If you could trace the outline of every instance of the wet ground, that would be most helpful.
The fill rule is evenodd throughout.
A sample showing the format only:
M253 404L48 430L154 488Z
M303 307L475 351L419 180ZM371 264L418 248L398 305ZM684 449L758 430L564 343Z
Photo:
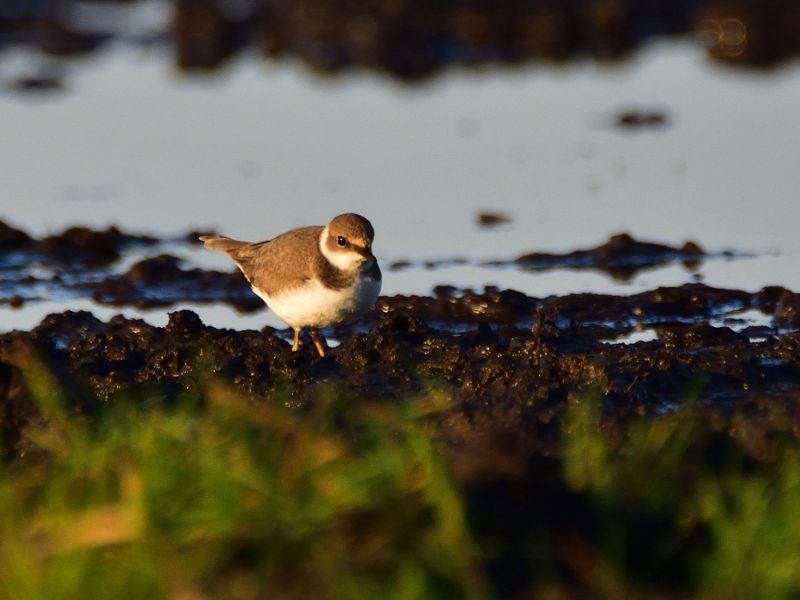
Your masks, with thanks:
M23 428L35 412L14 363L32 352L44 360L79 411L91 415L117 394L168 403L209 376L224 378L254 401L279 393L298 409L312 404L321 387L330 385L363 399L403 401L440 388L453 398L453 407L441 416L442 435L458 437L488 428L487 436L498 427L512 431L522 446L514 460L526 460L530 453L558 453L558 420L568 403L589 384L603 388L604 408L612 420L624 421L636 415L669 413L693 398L714 410L729 410L754 399L794 397L800 389L800 294L775 286L754 293L714 288L697 283L629 295L575 294L542 298L489 287L480 292L439 285L432 296L381 296L373 310L353 325L325 332L337 344L325 358L318 357L307 339L299 353L292 353L285 332L219 329L207 326L190 310L173 311L165 328L118 316L104 323L87 311L52 314L30 332L17 331L0 335L0 386L6 413L4 454L24 453ZM166 306L178 302L228 302L242 311L264 309L238 272L219 272L181 266L177 258L163 254L136 262L120 274L112 268L127 248L165 243L150 237L78 228L39 239L4 225L0 239L4 302L11 305L36 301L32 291L47 292L58 287L118 306ZM600 247L567 254L527 254L508 261L526 268L593 268L620 277L675 260L693 264L711 258L693 241L680 248L641 242L621 234ZM476 455L477 464L460 463L463 473L511 469L507 463L487 464ZM52 269L49 278L29 274L32 266ZM194 243L195 231L183 243Z

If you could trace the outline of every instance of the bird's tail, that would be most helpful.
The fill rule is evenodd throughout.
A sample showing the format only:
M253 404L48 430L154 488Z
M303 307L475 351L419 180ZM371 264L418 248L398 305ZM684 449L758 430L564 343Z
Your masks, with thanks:
M227 253L234 251L244 246L250 245L249 243L235 240L224 236L201 236L199 239L204 242L205 248L211 250L218 250Z

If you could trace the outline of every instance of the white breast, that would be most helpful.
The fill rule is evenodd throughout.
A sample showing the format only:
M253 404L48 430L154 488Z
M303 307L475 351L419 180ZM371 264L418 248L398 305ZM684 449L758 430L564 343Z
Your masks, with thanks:
M379 296L381 285L381 281L361 277L353 286L339 290L332 290L323 286L314 278L301 287L270 296L253 288L254 292L263 299L271 310L292 328L299 329L303 327L322 328L335 326L353 321L371 308Z

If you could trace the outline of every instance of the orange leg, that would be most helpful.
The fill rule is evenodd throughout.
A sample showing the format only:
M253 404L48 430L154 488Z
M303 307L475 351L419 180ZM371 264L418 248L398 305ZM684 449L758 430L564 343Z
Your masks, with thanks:
M294 342L292 347L292 351L295 352L297 351L299 347L299 343L300 329L295 329L294 332Z
M311 328L312 339L321 357L325 357L325 351L323 347L320 335L318 329Z

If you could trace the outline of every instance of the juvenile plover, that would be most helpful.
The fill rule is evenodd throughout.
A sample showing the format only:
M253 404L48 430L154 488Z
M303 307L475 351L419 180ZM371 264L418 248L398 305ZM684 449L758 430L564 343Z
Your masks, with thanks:
M274 313L294 330L293 352L298 350L300 330L310 326L313 341L320 355L325 355L318 329L352 322L371 308L377 299L381 289L381 271L371 249L375 231L367 218L351 213L337 216L326 226L310 226L291 230L267 241L256 243L238 241L222 236L200 236L207 249L221 251L231 258L247 279L252 289Z

